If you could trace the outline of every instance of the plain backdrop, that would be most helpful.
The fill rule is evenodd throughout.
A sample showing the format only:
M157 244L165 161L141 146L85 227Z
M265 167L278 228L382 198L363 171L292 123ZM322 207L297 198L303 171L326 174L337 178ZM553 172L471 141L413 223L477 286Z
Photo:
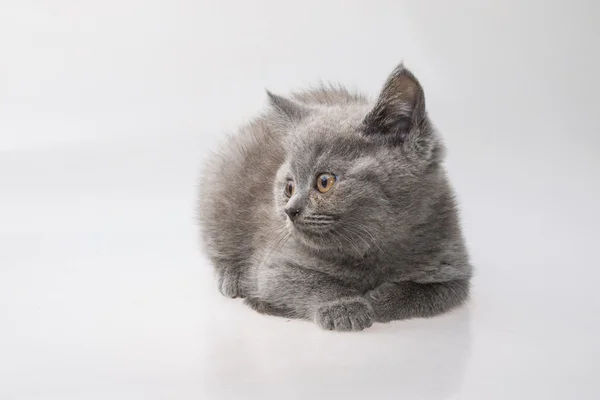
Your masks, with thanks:
M4 400L63 399L319 399L323 398L442 399L600 399L599 207L600 203L600 3L592 0L398 1L168 0L0 0L0 398ZM259 315L218 293L209 264L200 252L195 222L197 181L201 161L224 133L231 132L266 106L265 88L281 94L322 80L339 82L374 97L389 72L403 60L424 85L429 112L448 144L447 166L460 201L465 232L476 270L472 300L466 308L438 318L378 325L361 333L344 334L321 331L314 324Z

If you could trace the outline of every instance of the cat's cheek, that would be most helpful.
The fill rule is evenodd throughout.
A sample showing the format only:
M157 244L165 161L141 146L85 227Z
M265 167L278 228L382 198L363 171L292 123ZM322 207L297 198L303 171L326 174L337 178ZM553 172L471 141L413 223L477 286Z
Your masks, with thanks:
M319 209L325 205L326 204L326 200L323 195L324 194L321 194L315 190L316 191L312 191L309 197L311 204L311 205L317 209Z

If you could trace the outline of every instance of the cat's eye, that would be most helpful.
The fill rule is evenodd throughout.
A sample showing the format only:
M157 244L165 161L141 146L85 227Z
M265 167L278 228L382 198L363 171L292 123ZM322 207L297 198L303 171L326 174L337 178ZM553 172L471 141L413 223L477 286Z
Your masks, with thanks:
M293 181L292 180L288 180L286 183L284 191L286 196L288 197L292 197L295 191L295 186Z
M331 174L325 173L320 175L317 178L316 185L319 192L324 193L328 192L333 186L335 184L336 180L336 176Z

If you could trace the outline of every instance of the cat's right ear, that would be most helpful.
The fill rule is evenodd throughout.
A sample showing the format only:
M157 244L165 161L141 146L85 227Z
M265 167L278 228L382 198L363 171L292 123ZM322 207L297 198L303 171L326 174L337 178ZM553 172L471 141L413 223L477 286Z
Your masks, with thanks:
M425 100L423 90L417 79L404 65L400 64L389 76L374 107L364 119L365 135L380 135L392 138L398 143L402 143L410 139L411 133L418 129L425 116Z
M287 122L291 124L295 124L299 122L309 114L310 112L309 108L302 104L287 98L274 94L267 90L266 92L269 99L270 104L279 115Z

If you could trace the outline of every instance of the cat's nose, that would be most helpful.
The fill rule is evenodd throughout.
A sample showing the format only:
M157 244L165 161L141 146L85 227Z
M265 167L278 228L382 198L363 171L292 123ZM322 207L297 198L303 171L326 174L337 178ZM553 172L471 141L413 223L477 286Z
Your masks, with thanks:
M301 210L296 208L289 208L289 207L285 209L285 212L292 221L294 221L297 216L299 215Z

